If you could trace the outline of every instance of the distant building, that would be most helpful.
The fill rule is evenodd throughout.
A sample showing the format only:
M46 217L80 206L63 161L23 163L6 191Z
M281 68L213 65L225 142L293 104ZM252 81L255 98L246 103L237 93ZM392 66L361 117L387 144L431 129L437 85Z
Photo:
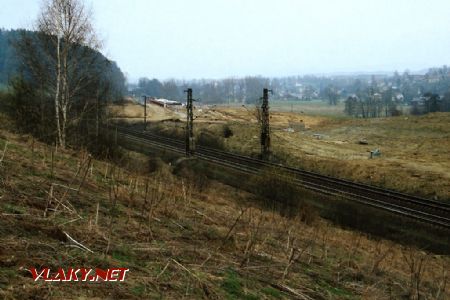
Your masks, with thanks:
M404 101L404 95L402 93L398 93L394 95L394 101L398 103L403 103Z
M163 107L172 106L182 106L182 103L177 101L170 100L161 98L150 98L149 101L150 103L158 105Z

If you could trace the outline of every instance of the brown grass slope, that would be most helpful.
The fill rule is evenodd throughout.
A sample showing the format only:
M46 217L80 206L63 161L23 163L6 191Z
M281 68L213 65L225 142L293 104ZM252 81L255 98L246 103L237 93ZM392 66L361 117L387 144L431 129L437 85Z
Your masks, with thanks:
M133 172L123 163L122 168L106 162L92 159L85 151L54 150L52 169L52 149L25 136L18 136L1 129L0 134L0 202L0 297L6 299L121 299L125 298L244 299L376 299L408 298L449 299L450 287L448 283L449 257L436 256L416 249L403 247L384 240L373 240L362 234L337 228L319 219L308 225L295 218L286 218L273 211L263 210L252 201L253 196L214 181L198 190L189 181L173 176L166 164L157 173ZM129 267L130 271L124 283L57 283L34 282L26 269L32 267L68 268L73 267ZM94 252L93 253L69 246L64 231ZM147 165L148 158L133 154L134 165Z
M436 113L423 116L404 116L387 118L365 119L326 117L283 112L274 112L271 117L272 135L272 150L274 155L288 164L324 174L380 186L404 192L444 201L450 201L450 122L450 113ZM234 134L224 141L226 150L254 155L260 152L259 129L252 119L251 113L241 108L220 108L215 111L221 112L222 120L227 121ZM205 122L196 124L198 130L206 130L220 134L223 125ZM283 129L289 128L289 123L298 124L302 120L308 130L297 132L287 132ZM369 159L370 150L381 150L381 157ZM366 140L368 145L358 144L362 140ZM321 138L317 138L315 134L319 134Z
M283 160L288 164L329 175L375 185L445 201L450 201L450 121L450 113L435 113L422 116L405 116L369 119L356 119L337 114L344 107L332 108L323 104L314 104L310 110L304 104L296 106L292 113L287 110L279 110L275 103L271 111L272 147L275 156ZM254 113L254 106L245 107L233 106L200 106L195 110L196 120L196 136L205 131L221 136L223 126L227 123L233 132L233 136L223 140L225 149L249 155L256 155L260 152L259 130ZM129 105L110 107L110 113L118 120L129 122L143 122L143 106ZM148 120L155 123L165 120L177 119L185 120L183 108L177 113L171 110L149 105ZM171 126L181 131L184 124L167 122L157 125L169 132ZM294 124L305 124L306 130L299 132L287 132L283 130ZM369 159L369 152L375 149L381 149L382 156L375 159ZM317 114L321 109L338 110L324 115ZM360 140L366 140L367 145L358 144ZM314 134L320 134L322 138L318 139Z

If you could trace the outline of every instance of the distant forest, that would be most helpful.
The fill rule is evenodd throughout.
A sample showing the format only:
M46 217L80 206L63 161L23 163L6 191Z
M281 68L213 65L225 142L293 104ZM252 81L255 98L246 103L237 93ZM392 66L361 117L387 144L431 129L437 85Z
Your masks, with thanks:
M353 75L331 76L295 76L279 78L269 78L258 76L252 76L241 78L229 78L218 80L211 80L205 79L185 81L172 80L162 81L156 79L140 78L138 83L129 86L130 94L138 97L144 95L160 98L164 98L182 101L184 100L183 90L191 86L194 90L194 96L200 99L202 103L212 104L227 103L252 104L257 103L262 95L262 89L266 87L273 90L272 100L297 100L301 101L324 100L335 106L339 102L346 101L346 114L362 117L371 117L396 115L400 113L399 106L406 105L413 107L412 112L418 114L436 111L450 111L450 69L445 66L441 68L434 68L423 74L412 74L407 71L401 74L396 72L392 75Z
M26 72L26 68L22 67L16 51L15 43L24 36L31 37L35 36L38 33L24 30L6 30L0 29L0 88L4 88L10 84L12 80L21 75L27 76L27 74L20 74ZM109 97L111 101L120 100L127 92L125 81L125 76L115 62L109 60L100 53L92 50L93 54L99 57L98 61L101 63L103 69L105 61L107 66L106 70L103 73L104 81L110 82L109 91L110 95Z

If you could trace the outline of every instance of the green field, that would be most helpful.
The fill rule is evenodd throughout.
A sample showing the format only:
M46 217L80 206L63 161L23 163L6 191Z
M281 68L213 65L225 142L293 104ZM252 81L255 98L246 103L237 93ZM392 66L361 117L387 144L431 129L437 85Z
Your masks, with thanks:
M282 112L287 112L302 113L310 115L325 116L345 116L344 111L344 103L342 100L336 106L329 105L327 101L325 100L302 101L296 100L274 100L270 102L270 106L272 110Z

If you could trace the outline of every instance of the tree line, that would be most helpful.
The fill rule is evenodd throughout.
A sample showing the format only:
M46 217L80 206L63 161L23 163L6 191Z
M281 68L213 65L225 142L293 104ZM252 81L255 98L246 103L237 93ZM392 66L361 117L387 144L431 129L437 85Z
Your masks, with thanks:
M211 80L205 79L185 81L179 81L174 79L163 81L156 79L140 78L137 85L133 87L131 92L136 96L146 95L158 98L164 98L174 100L183 101L185 97L183 92L189 87L195 91L195 97L204 103L255 103L261 98L263 88L272 86L272 82L267 78L259 76L249 76L244 78L228 78L221 80Z
M433 112L450 112L450 71L445 67L441 69L431 69L426 75L414 76L404 75L403 80L397 72L394 76L382 81L377 81L373 76L369 84L364 85L360 82L353 94L348 95L345 101L345 113L351 116L366 118L396 116L402 114L402 107L409 105L411 114L418 115ZM408 94L408 90L412 87L416 92Z
M183 90L187 87L193 87L197 96L205 103L236 103L243 104L257 102L261 96L261 90L268 87L274 91L272 99L281 100L322 100L327 102L331 105L336 105L341 101L348 101L348 113L363 116L382 115L394 115L398 112L395 105L412 105L414 101L423 96L428 92L444 96L450 89L450 68L444 67L431 69L423 75L412 74L406 70L403 74L396 72L392 75L353 75L331 76L293 76L277 78L271 78L259 76L250 76L239 78L233 77L221 79L203 79L182 81L173 79L162 81L156 79L140 78L138 83L130 86L131 93L136 96L144 95L183 101L184 99Z
M344 112L348 115L357 117L368 118L395 116L401 115L402 111L397 107L402 104L399 99L395 97L392 88L388 88L387 90L378 92L373 88L369 88L350 96L346 99Z

